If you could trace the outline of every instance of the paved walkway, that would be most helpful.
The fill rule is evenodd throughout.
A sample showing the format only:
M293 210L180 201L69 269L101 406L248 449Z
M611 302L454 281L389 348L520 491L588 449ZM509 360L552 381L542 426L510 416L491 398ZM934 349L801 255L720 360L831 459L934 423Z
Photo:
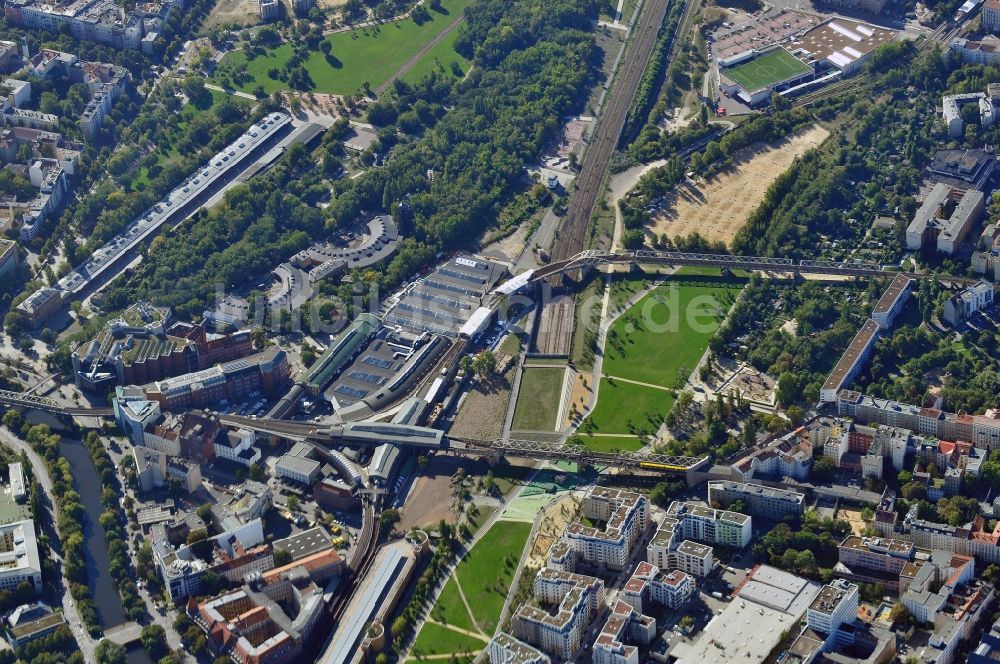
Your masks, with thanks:
M465 594L456 568L453 573L453 575L459 595L472 623L476 628L478 633L484 637L485 637ZM461 631L470 635L473 635L473 633L462 630ZM454 628L459 632L458 628Z
M649 383L607 374L603 374L603 377L611 380L623 382L660 390L664 391L673 392L673 388L670 388L660 385Z
M257 102L257 98L251 94L240 91L225 88L215 84L209 83L205 83L204 86L207 89L216 91L242 98Z
M483 634L478 632L474 632L460 628L456 626L430 619L426 619L426 623L434 624L460 634L483 641L484 643L488 643L489 639Z
M437 35L429 41L402 65L387 79L375 89L376 96L380 97L389 87L393 82L404 75L424 56L435 47L464 22L464 12L456 18Z

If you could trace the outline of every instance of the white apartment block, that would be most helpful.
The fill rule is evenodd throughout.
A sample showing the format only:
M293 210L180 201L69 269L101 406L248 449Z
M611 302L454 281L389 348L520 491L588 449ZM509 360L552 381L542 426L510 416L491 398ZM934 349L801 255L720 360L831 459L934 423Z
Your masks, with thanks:
M667 510L668 516L677 519L681 538L739 549L749 546L752 536L752 520L750 516L736 512L720 510L694 503L674 501Z
M572 552L573 561L567 569L574 569L573 565L578 562L596 567L614 570L623 570L636 543L650 526L649 503L645 496L633 492L603 487L592 487L581 501L581 514L586 518L607 523L603 530L586 526L577 520L566 528L561 539ZM566 552L560 547L559 552ZM562 567L558 560L556 565Z
M661 570L678 570L697 577L704 577L711 573L715 563L713 547L682 539L682 528L674 517L666 516L648 544L646 560Z
M643 561L638 564L631 578L624 586L620 597L640 613L644 613L650 602L662 605L672 610L680 609L697 592L694 577L679 570L663 571L650 562Z
M505 632L502 632L491 640L487 650L491 664L551 664L550 658L539 650Z
M624 641L634 641L646 646L656 637L656 622L654 618L643 614L626 602L620 600L613 606L612 611L598 635L593 645L592 660L594 664L639 664L638 647Z
M604 582L599 579L592 577L543 568L535 578L534 587L535 598L542 604L557 605L557 610L553 613L527 605L522 605L514 614L511 620L513 636L556 658L571 661L579 654L589 625L605 606Z
M708 503L726 507L738 500L742 502L746 513L752 516L775 521L779 521L788 515L800 516L804 513L805 495L797 491L774 488L752 483L740 483L726 480L708 481Z
M859 590L858 586L842 579L837 579L823 587L808 608L806 616L807 623L810 628L827 635L833 635L842 624L853 622L857 614L859 602Z
M42 572L33 520L24 520L0 525L0 589L12 592L23 582L29 582L37 593L42 593Z

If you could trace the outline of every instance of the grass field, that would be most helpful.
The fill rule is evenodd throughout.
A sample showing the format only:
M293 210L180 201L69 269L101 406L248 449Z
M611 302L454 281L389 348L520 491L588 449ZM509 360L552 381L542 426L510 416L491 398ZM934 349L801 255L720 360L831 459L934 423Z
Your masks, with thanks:
M460 633L434 623L425 623L422 627L419 635L412 648L413 655L436 655L449 654L476 653L484 648L485 642L465 634Z
M565 374L565 367L541 368L531 367L523 370L518 398L512 424L512 429L523 430L539 430L554 431Z
M629 439L607 438L600 438L599 434L618 434L633 433L629 428L652 430L656 428L646 417L646 413L655 413L662 417L669 411L675 400L672 393L655 388L602 378L599 390L597 406L587 419L592 423L595 435L595 450L602 446L607 449L616 446L624 450L628 444Z
M373 89L389 78L393 73L463 12L471 0L442 0L443 11L430 9L432 19L419 26L410 19L328 35L325 40L332 46L329 59L320 51L313 52L303 64L314 84L313 92L344 95L358 92L367 81ZM268 94L289 88L286 82L269 77L267 72L273 68L281 70L293 55L291 45L286 43L248 61L243 51L234 51L224 57L213 77L214 82L222 83L222 71L233 73L246 69L247 77L230 76L238 89L249 93L260 83ZM426 72L437 66L434 61L436 57L449 69L450 59L458 60L464 69L468 66L453 49L454 37L450 35L417 62L409 73Z
M699 283L697 277L683 280L673 280L649 293L627 312L617 319L609 333L602 370L604 374L671 388L677 387L679 374L689 375L706 349L709 340L737 296L741 284L721 282Z
M747 92L753 92L771 86L777 85L789 79L805 74L810 71L810 67L796 58L782 47L758 57L753 58L734 67L724 69L723 73Z
M435 621L446 622L460 630L483 633L483 640L433 623L425 623L415 641L410 659L422 656L455 653L474 653L484 649L498 622L508 590L532 525L527 522L497 521L466 555L456 568L454 576L448 581L430 614ZM473 614L470 616L457 590L460 583Z
M531 528L531 522L497 521L464 558L455 570L479 627L488 634L493 633L501 614L506 595Z
M452 69L453 63L457 64L464 75L469 70L469 61L454 50L454 45L460 31L456 29L422 56L420 60L415 63L412 68L401 77L403 81L413 84L418 83L426 74L436 70L440 74L450 77L454 76Z
M432 618L438 622L457 627L464 630L476 631L471 618L462 601L454 578L449 578L442 591L432 613Z
M616 436L586 435L581 435L580 437L587 448L599 452L609 452L618 451L631 452L638 451L644 445L637 436L624 437Z

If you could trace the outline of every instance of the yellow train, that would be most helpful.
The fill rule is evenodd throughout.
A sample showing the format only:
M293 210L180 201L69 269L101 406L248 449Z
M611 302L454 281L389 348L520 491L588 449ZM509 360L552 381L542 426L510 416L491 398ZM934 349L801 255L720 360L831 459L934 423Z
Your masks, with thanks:
M679 465L659 463L644 461L639 463L640 468L649 470L670 471L674 471L683 472L687 471L687 467Z

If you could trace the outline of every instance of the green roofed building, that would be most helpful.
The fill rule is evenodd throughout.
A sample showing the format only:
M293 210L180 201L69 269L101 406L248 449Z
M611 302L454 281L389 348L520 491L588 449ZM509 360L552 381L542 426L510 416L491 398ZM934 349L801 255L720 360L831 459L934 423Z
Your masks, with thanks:
M814 68L800 60L783 47L777 46L760 51L752 50L719 61L720 84L723 91L727 94L750 106L767 105L773 92L780 92L811 79L814 74Z
M346 328L335 338L313 366L304 373L302 381L309 393L315 396L321 393L325 386L329 384L341 369L345 367L377 330L379 326L379 318L371 313L362 313Z

